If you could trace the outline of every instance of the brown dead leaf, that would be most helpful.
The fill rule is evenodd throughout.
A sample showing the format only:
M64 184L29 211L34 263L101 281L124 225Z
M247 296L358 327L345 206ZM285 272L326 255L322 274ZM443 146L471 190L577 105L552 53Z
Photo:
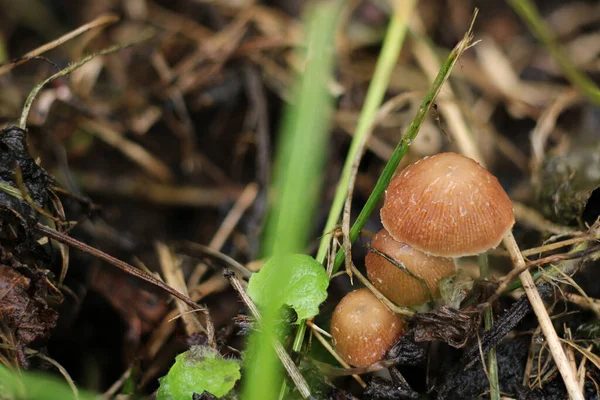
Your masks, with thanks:
M15 268L5 265L0 265L0 318L13 333L17 340L19 354L22 355L23 347L36 341L46 339L56 324L59 314L47 304L46 299L48 287L44 274L40 271L32 271L22 264L18 268L24 270L30 277L23 275ZM20 357L23 363L25 357Z

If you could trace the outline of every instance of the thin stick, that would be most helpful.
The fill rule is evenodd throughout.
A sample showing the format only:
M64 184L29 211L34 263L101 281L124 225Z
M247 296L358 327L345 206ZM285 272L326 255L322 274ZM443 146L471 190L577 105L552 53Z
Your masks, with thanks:
M414 316L414 312L406 307L397 306L392 302L382 293L376 288L372 284L353 264L352 266L353 272L361 282L391 311L397 314L403 315L409 318Z
M520 223L526 226L542 232L548 232L556 235L560 235L574 232L575 228L559 225L545 219L545 218L541 213L534 209L526 206L519 202L513 201L513 208L516 220Z
M63 233L46 226L39 223L35 226L39 232L44 234L51 238L105 261L114 266L129 274L147 282L159 288L176 297L184 302L193 309L203 311L206 310L196 303L190 298L175 290L153 276L142 271L127 263L97 249L73 238Z
M313 333L317 339L330 354L345 368L351 368L339 355L331 345L323 336L320 331L325 332L311 321L307 319L306 323L312 330ZM358 374L353 374L352 376L364 389L366 386L366 384Z
M582 357L578 370L578 374L579 380L580 390L582 390L583 392L585 381L586 369L585 365L587 360L587 357ZM591 352L593 345L590 345L586 350L589 352Z
M111 46L97 53L91 54L74 63L46 79L34 87L28 96L25 102L19 122L19 127L24 130L26 129L27 118L32 105L35 98L41 89L47 84L59 78L67 75L79 68L94 58L98 56L104 55L126 48L136 45L151 38L154 35L147 35L135 41L129 43Z
M570 397L573 400L582 400L584 399L577 380L566 356L560 340L553 326L542 299L536 288L535 284L529 270L526 270L519 275L526 294L530 302L538 320L542 331L547 341L549 349L552 355L556 365L562 377ZM511 256L513 264L516 269L522 269L525 265L525 261L511 231L504 237L504 244Z
M551 244L540 246L535 248L531 248L523 251L520 253L525 257L541 253L552 251L560 248L587 241L592 240L591 238L587 236L577 237L573 238Z
M254 202L258 193L258 185L255 183L249 183L246 187L223 221L211 240L208 247L217 251L221 249L244 213ZM202 270L206 267L204 263L199 263L190 275L188 282L188 289L191 290L199 281L202 274Z
M123 386L125 382L130 376L134 366L129 366L119 378L102 394L101 398L105 400L110 400L116 395L118 390Z
M516 268L509 272L506 276L502 278L502 281L498 287L493 297L496 297L506 290L516 277L518 276L524 271L537 266L556 262L576 259L588 256L594 253L598 252L598 246L589 246L589 242L584 242L567 253L563 253L550 256L526 263L522 268Z
M58 38L35 49L27 53L15 61L9 63L4 65L0 66L0 76L14 68L26 62L30 59L39 56L44 53L91 29L114 23L119 21L119 17L113 14L104 14L90 22L81 26L78 28Z
M77 120L80 127L114 148L122 153L128 158L142 168L146 173L162 182L169 182L173 180L174 176L168 165L139 144L128 139L120 132L115 129L107 122L97 118L95 119L80 116Z
M237 261L221 252L211 247L204 245L192 242L185 241L181 244L188 249L193 252L202 253L209 256L216 258L222 261L227 264L230 268L235 270L243 277L247 279L252 275L251 271L249 270Z
M306 399L311 397L310 389L307 382L299 371L289 355L281 344L274 338L272 338L272 344L280 360L303 398ZM249 310L259 325L263 324L262 317L257 307L248 295L242 286L238 278L230 271L226 271L224 274Z

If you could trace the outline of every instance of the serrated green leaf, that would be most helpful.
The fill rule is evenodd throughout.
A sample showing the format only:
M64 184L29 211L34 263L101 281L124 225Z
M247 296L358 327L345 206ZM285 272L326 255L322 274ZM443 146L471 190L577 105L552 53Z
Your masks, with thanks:
M194 393L201 394L205 391L217 397L221 397L227 394L241 377L240 370L240 365L238 361L225 359L214 349L202 346L194 346L187 351L177 356L175 363L171 368L166 376L159 379L160 385L156 400L191 400Z
M312 257L302 254L294 254L275 257L266 262L260 271L252 276L249 282L248 293L255 303L260 306L270 302L279 306L288 305L296 311L299 320L310 318L318 314L320 304L326 299L329 280L326 272L322 265ZM291 273L288 282L284 285L272 285L271 281L275 280L282 263L286 263ZM270 292L264 289L271 287Z

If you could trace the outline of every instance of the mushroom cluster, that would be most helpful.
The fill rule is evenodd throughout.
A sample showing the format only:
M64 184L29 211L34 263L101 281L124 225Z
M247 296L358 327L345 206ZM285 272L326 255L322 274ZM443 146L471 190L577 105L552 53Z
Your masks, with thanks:
M373 285L389 299L401 306L417 306L440 296L439 283L442 278L455 273L455 258L479 254L498 246L514 224L514 215L511 201L496 178L473 159L454 153L442 153L416 161L393 178L388 187L380 216L384 227L374 238L371 245L372 250L365 259L368 276ZM386 352L405 329L401 319L390 311L366 288L347 294L337 306L332 316L332 334L336 348L345 361L354 366L365 366L382 359Z
M372 243L372 248L401 264L409 273L396 266L380 254L371 252L366 257L367 273L374 286L395 303L406 306L416 306L439 296L439 282L442 278L453 274L455 270L453 258L479 254L498 246L506 234L514 224L513 204L497 179L477 162L467 157L453 153L443 153L424 158L409 166L393 178L388 187L381 213L381 218L384 229L377 234Z

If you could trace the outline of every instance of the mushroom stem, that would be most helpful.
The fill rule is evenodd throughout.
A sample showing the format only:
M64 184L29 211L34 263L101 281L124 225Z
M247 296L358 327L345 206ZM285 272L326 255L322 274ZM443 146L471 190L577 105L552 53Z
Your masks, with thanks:
M526 294L539 322L542 331L548 343L550 351L560 373L567 389L570 399L575 400L584 400L583 396L576 379L557 334L540 295L536 288L535 284L529 270L525 269L519 276ZM513 264L516 269L523 269L526 265L523 257L511 231L509 231L503 240L512 260Z

